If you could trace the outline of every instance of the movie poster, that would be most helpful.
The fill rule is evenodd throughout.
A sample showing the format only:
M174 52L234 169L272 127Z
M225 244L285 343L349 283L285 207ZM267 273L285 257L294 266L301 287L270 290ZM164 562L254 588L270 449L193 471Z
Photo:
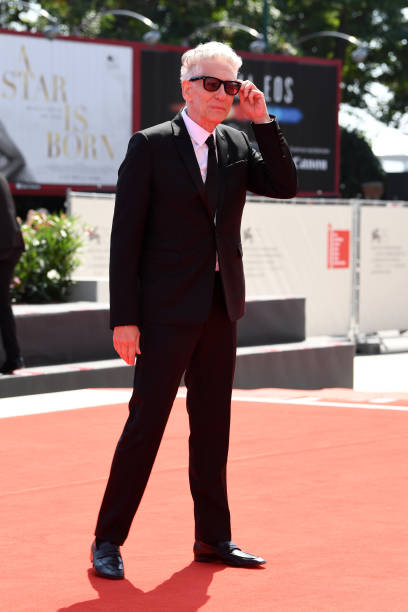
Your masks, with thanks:
M27 189L42 185L87 185L99 187L116 185L118 167L125 154L128 141L132 131L132 48L122 45L92 44L85 42L59 39L50 41L42 37L5 34L0 34L0 171L18 188Z

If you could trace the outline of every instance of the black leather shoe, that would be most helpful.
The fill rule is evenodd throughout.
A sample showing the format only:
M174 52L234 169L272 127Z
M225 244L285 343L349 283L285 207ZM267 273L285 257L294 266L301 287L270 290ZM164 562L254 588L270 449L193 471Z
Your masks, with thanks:
M22 357L18 357L18 358L12 360L6 359L6 360L0 368L0 374L5 374L3 375L12 374L16 369L20 369L24 367L24 362Z
M123 561L120 553L119 546L112 544L107 541L102 541L97 548L95 540L91 547L91 561L97 575L109 579L124 579L124 574Z
M221 561L227 565L239 567L257 567L267 562L263 558L244 552L237 546L233 542L229 541L218 542L216 545L210 545L200 541L196 541L194 545L194 560L200 562L208 562Z

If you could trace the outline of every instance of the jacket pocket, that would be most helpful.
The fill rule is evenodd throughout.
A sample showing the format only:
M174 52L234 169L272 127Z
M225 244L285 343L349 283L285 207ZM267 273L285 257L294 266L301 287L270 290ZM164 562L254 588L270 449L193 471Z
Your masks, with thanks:
M227 170L232 169L236 169L240 167L245 167L248 163L249 162L245 159L241 160L235 161L229 164L224 167Z

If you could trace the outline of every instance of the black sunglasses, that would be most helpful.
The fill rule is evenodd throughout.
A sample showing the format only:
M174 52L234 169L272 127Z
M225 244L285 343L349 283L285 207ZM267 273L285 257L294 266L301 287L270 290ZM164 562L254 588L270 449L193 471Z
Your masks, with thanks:
M214 92L218 90L223 83L224 89L226 94L231 95L235 95L240 91L241 83L237 81L226 80L222 80L215 77L207 76L196 76L189 79L190 81L194 81L203 80L204 89L210 92Z

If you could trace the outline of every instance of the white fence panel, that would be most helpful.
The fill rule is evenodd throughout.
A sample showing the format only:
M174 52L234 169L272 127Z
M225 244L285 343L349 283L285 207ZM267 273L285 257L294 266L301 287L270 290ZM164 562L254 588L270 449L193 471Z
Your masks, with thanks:
M347 335L350 323L352 294L352 278L350 246L352 218L351 206L324 204L317 200L307 205L290 202L276 203L272 200L266 200L262 203L254 203L255 197L245 208L242 225L242 235L247 296L271 295L288 296L304 296L306 300L306 335Z
M80 225L85 227L84 243L79 252L81 263L80 267L75 271L74 280L104 280L108 280L109 262L110 236L114 209L115 196L111 194L104 194L77 192L68 191L67 212L78 219Z
M360 263L359 308L359 331L364 334L374 333L380 330L408 330L408 206L385 205L379 206L366 206L362 205L360 215Z
M313 199L302 199L283 201L249 197L242 220L242 237L247 296L301 296L306 298L306 332L308 336L327 335L350 335L354 338L383 330L408 328L408 205L401 203ZM115 195L70 192L68 198L68 211L79 218L90 229L81 253L82 263L74 278L107 280L109 264L109 245Z

